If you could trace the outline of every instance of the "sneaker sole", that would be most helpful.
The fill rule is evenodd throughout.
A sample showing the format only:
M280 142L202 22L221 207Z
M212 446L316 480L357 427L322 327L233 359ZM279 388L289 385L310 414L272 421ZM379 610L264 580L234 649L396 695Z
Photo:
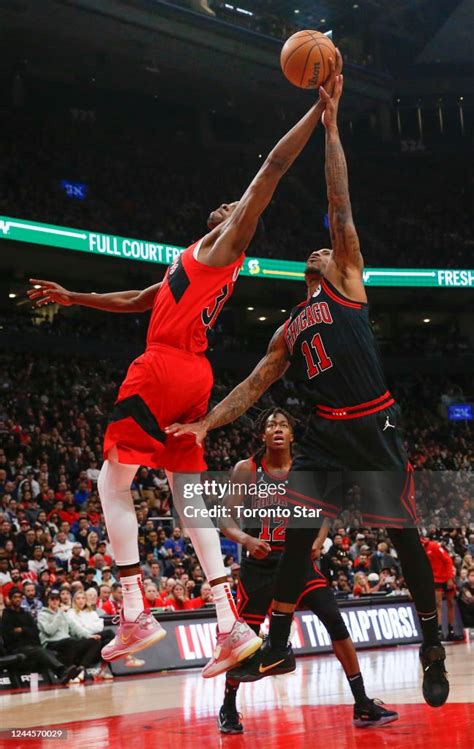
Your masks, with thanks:
M164 630L156 632L147 638L137 641L129 647L119 650L114 649L113 653L109 655L102 651L101 656L105 661L110 662L124 658L126 655L135 653L148 648L164 639L168 633Z
M222 727L218 724L218 729L221 734L228 735L240 735L244 733L243 728L239 729L226 729Z
M398 715L394 716L387 716L380 719L376 721L365 721L358 719L353 720L353 725L358 728L365 728L376 727L388 724L397 720L399 716Z
M250 674L242 678L236 676L232 676L241 683L250 683L255 682L267 677L272 676L276 676L285 675L296 671L296 663L290 667L285 667L272 669L263 673L253 674L255 675Z
M244 644L240 649L236 649L230 656L209 668L205 667L202 672L203 678L212 678L225 672L231 669L240 662L251 656L254 653L260 648L263 642L262 638L256 637L251 641Z

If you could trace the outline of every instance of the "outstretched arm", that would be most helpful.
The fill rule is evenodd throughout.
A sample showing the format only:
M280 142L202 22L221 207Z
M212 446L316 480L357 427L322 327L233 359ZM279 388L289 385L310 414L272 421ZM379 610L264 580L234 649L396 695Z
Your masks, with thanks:
M354 225L350 200L347 165L343 148L340 140L337 121L338 108L343 86L343 75L337 75L334 92L331 98L322 87L320 95L326 106L323 118L323 123L326 130L326 155L325 167L329 208L329 222L333 253L329 265L336 265L339 272L343 274L354 272L360 277L363 267L363 263L358 236Z
M49 303L55 303L65 306L79 305L105 311L126 313L135 312L142 312L152 308L155 297L161 286L161 282L142 290L135 290L102 294L73 292L66 289L55 282L36 279L29 279L34 288L27 291L30 300L35 301L38 306L43 306Z
M279 182L299 155L309 140L324 111L325 104L320 97L304 116L277 144L269 154L261 168L242 197L232 215L217 238L209 236L209 242L204 241L200 253L200 260L210 265L226 265L238 258L247 248L255 232L259 218L270 202ZM330 60L331 74L327 84L328 90L332 92L337 74L342 68L342 57L337 50L337 60Z
M266 354L247 378L237 386L200 421L192 424L183 424L175 423L165 429L165 433L178 435L187 434L195 434L197 443L201 445L208 431L232 422L248 410L274 382L284 374L290 365L289 356L283 334L284 326L281 326L272 337Z

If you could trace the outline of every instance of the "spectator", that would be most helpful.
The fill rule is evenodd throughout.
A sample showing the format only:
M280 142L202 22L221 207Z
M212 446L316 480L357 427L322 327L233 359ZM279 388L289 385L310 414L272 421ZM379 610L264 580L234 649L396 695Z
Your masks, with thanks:
M355 575L354 580L353 595L356 597L372 593L367 576L362 572L357 572ZM371 574L376 574L375 572ZM377 579L378 581L378 574Z
M59 591L60 600L60 604L59 608L66 613L70 610L72 603L72 599L70 587L67 585L62 585Z
M31 568L30 564L31 560L26 556L22 555L18 555L18 567L20 571L22 581L23 580L28 580L36 582L38 578L36 571Z
M156 608L161 605L160 598L158 592L157 586L153 582L149 580L144 580L144 593L145 605L147 609Z
M188 601L188 609L198 609L203 607L207 605L213 605L213 594L211 585L207 582L203 582L201 586L200 596L193 598Z
M3 588L4 585L11 582L10 565L9 561L5 556L0 559L0 588Z
M53 548L53 554L59 565L60 564L66 569L72 555L73 543L67 539L67 534L63 531L59 531L56 536L55 542Z
M79 678L83 677L83 670L100 660L101 640L100 635L91 635L65 612L60 610L60 594L56 591L51 591L47 598L47 605L38 614L38 625L41 644L49 650L53 650L58 653L62 661L67 665L83 666Z
M21 584L21 574L19 568L14 568L10 570L10 575L11 581L2 586L2 594L5 601L8 602L9 594L12 588L18 589Z
M362 533L357 533L355 541L350 547L348 553L349 556L353 561L357 559L361 553L362 546L366 545L365 539L365 535Z
M45 557L43 547L40 545L36 545L33 550L33 556L31 560L28 560L28 569L36 574L38 579L40 573L47 568L47 561Z
M388 546L386 542L380 542L377 546L377 551L371 556L370 565L370 571L379 574L384 567L390 568L394 562L394 558L388 553Z
M105 584L101 584L99 590L99 594L98 599L97 608L99 615L104 615L103 606L110 598L111 590L111 586Z
M87 566L88 566L81 543L77 542L73 542L71 556L68 561L68 570L71 572L78 572L81 574L85 574Z
M166 602L166 607L174 611L187 610L191 608L190 601L186 597L186 591L184 585L176 580L175 585L174 585Z
M344 573L339 573L334 583L336 594L347 594L352 592L352 589L349 583L348 576Z
M114 635L113 631L109 629L104 629L104 620L98 615L93 606L87 604L86 592L81 591L77 591L74 595L71 608L67 614L69 620L74 623L75 628L79 631L83 631L83 637L92 637L96 639L100 642L100 648L98 652L98 663L100 660L100 666L97 678L106 680L114 678L106 662L100 659L100 650L113 639ZM91 665L95 665L92 660Z
M17 588L13 588L10 593L10 606L3 611L2 622L2 632L5 648L8 654L23 653L27 658L28 668L46 672L52 671L61 683L67 683L78 675L80 669L73 665L67 667L59 660L54 652L41 646L37 624L30 612L22 607L23 593Z
M87 542L85 550L85 555L87 560L89 560L98 552L99 538L98 534L94 531L91 531L87 537Z
M95 611L97 610L98 600L98 593L96 588L89 587L85 591L86 603L88 610Z
M97 461L94 459L92 459L86 473L88 478L93 485L97 485L98 478L100 473L100 469L98 467Z
M112 574L111 568L108 566L104 566L101 571L101 580L100 584L108 584L110 587L114 582L115 584L116 580Z
M36 622L38 614L43 607L43 603L37 595L36 586L33 582L25 581L23 584L23 589L24 595L20 606L31 615Z
M35 531L29 527L23 534L22 532L16 542L16 550L19 555L25 556L29 559L33 558L34 549L37 544ZM20 527L23 525L20 523Z
M177 556L183 559L185 552L186 544L184 539L180 528L176 526L173 530L170 538L165 541L164 546L173 556Z
M79 486L74 495L74 500L75 506L79 508L86 504L88 500L90 495L90 491L88 490L86 482L82 481Z
M120 583L116 583L111 586L111 595L108 601L104 602L101 607L103 612L110 616L115 616L120 613L122 607L123 599L122 587Z
M458 600L461 614L464 626L470 628L474 628L474 567L468 571L467 581L462 586Z
M92 587L94 587L98 593L99 586L95 579L96 571L94 567L87 567L86 570L83 582L85 589Z

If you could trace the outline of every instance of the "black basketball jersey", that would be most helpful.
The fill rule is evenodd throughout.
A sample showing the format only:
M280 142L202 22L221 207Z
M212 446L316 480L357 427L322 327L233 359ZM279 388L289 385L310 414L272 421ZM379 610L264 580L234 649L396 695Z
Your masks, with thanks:
M368 304L352 301L343 296L330 282L323 278L321 284L311 297L293 309L284 327L284 338L290 354L292 365L292 373L296 379L304 382L307 394L315 404L335 408L364 404L369 411L372 404L384 402L387 406L394 402L387 390L377 345L370 323Z
M253 474L252 481L256 487L257 492L247 495L245 501L245 507L260 511L254 515L251 522L243 523L243 531L249 535L267 542L272 548L271 553L263 560L259 560L259 565L263 562L272 563L279 558L284 548L286 530L288 519L281 517L272 517L271 510L279 507L287 509L288 505L285 495L266 492L264 487L269 484L276 485L288 483L287 478L274 476L269 473L263 458L251 457ZM267 517L264 517L266 509L270 511Z

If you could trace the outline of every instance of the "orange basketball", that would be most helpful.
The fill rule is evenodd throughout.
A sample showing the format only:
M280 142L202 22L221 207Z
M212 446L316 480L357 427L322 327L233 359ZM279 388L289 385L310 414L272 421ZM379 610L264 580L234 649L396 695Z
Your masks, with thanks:
M281 67L285 76L293 85L305 89L315 89L324 83L330 75L330 59L336 60L336 48L332 41L326 36L318 31L308 30L303 30L292 35L285 43L282 49L280 59Z

